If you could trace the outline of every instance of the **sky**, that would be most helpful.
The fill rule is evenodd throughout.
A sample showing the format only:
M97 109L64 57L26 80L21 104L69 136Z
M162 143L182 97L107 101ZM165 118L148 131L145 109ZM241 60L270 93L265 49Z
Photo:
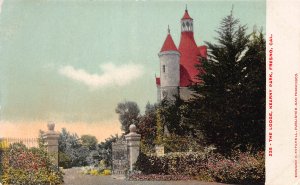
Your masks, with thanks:
M142 113L147 102L156 103L156 92L155 75L159 75L159 63L158 54L166 37L168 24L175 43L178 47L180 37L180 20L183 16L186 4L190 15L194 20L194 36L198 45L203 45L205 41L214 42L217 35L215 31L224 17L229 14L233 5L234 16L240 19L241 24L246 24L250 33L254 26L265 29L266 21L266 4L264 0L234 1L225 0L211 1L118 1L82 0L0 0L0 137L36 137L40 129L45 130L48 121L56 122L57 131L64 127L71 132L95 135L100 141L116 133L121 133L120 126L115 109L119 102L130 101L137 101Z

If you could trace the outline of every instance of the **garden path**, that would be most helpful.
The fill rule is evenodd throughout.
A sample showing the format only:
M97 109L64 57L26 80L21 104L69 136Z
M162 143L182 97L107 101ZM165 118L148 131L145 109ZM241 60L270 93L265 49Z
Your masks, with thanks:
M212 183L196 181L128 181L116 179L114 179L110 176L99 176L85 175L80 173L80 169L78 168L74 168L70 169L65 169L64 172L65 173L64 177L64 181L65 181L64 185L225 185L226 184L219 183Z

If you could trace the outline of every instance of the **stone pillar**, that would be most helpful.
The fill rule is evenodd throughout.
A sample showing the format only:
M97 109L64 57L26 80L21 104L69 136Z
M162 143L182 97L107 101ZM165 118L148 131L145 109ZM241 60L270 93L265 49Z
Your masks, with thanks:
M58 166L58 145L59 133L55 131L54 130L55 124L53 123L48 123L48 131L44 133L43 137L45 142L45 145L46 149L54 164Z
M131 124L129 128L130 132L129 134L125 135L125 138L127 142L128 152L129 166L129 170L132 171L133 171L134 165L137 160L137 159L139 155L140 149L140 145L141 135L136 133L136 126L133 124Z

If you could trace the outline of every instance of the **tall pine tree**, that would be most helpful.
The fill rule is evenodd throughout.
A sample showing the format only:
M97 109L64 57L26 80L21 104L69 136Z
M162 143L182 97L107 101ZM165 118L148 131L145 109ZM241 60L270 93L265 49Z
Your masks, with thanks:
M256 150L264 148L264 125L265 93L265 42L263 34L253 33L249 35L246 34L247 27L240 25L239 20L234 18L232 13L222 20L221 25L217 32L216 44L207 42L209 54L207 59L201 59L201 65L198 66L199 72L198 78L204 83L194 85L191 88L195 93L194 97L190 100L189 105L191 112L189 119L195 129L202 132L204 136L206 144L212 144L216 146L219 152L228 153L235 149L239 149L244 150L249 149ZM201 73L202 69L204 69L205 73Z

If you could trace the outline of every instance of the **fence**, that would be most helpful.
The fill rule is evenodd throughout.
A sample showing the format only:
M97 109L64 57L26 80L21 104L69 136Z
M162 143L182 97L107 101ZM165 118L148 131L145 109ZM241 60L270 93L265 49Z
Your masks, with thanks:
M39 147L39 139L37 138L13 138L7 137L9 138L0 138L0 148L5 148L9 147L10 144L17 143L21 143L25 145L25 146L29 148L34 147Z
M52 155L51 157L53 161L54 164L58 166L58 143L59 133L55 131L54 132L55 124L51 122L47 124L48 128L48 131L44 132L42 136L44 141L44 145L48 153ZM11 145L9 144L18 143L22 143L28 148L35 147L39 147L39 139L37 138L0 138L0 149L6 149Z

